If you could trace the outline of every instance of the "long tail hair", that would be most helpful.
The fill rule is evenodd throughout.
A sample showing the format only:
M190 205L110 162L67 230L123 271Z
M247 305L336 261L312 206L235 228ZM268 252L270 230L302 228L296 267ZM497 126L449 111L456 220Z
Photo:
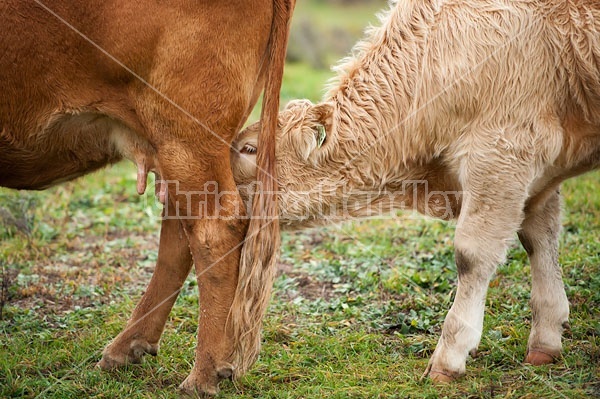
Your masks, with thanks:
M279 94L281 88L290 21L296 0L274 0L273 19L269 47L269 61L261 117L261 131L259 136L257 160L258 170L257 176L258 190L253 196L252 215L240 261L238 283L229 318L234 341L233 363L234 367L234 377L242 376L254 363L260 352L262 320L269 301L276 270L280 241L278 216L277 191L275 160L275 136L279 106Z

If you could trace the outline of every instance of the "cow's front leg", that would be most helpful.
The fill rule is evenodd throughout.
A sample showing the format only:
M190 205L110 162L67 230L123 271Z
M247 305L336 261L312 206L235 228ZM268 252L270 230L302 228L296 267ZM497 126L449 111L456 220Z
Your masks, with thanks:
M504 261L507 249L521 223L528 181L524 181L530 174L526 166L502 164L500 159L495 165L493 156L483 155L468 159L463 166L467 174L465 181L465 196L455 234L455 255L458 274L458 286L454 302L445 319L440 338L425 373L434 381L449 382L464 374L467 356L477 350L482 331L486 295L489 283L499 263ZM498 171L502 165L512 169Z
M180 221L172 218L164 218L162 222L157 264L148 287L134 311L124 330L105 349L101 360L97 365L104 369L109 369L130 363L138 363L144 354L149 353L153 355L157 354L160 338L170 311L191 268L192 259L187 238ZM168 204L163 214L174 214L174 205Z
M562 346L561 339L563 330L567 323L569 314L569 304L565 291L560 267L558 263L558 238L560 230L560 195L557 190L547 199L546 203L531 209L526 209L526 214L519 233L519 238L527 252L531 263L532 287L530 304L532 313L532 325L525 362L536 365L551 363L560 355Z

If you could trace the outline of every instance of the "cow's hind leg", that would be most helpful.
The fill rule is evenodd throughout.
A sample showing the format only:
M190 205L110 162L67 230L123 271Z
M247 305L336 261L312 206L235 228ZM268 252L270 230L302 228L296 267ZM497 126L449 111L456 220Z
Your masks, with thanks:
M241 220L208 220L194 225L189 232L197 237L191 249L194 253L196 274L199 290L200 314L198 320L198 344L196 348L194 366L190 374L180 387L184 392L190 393L201 392L211 394L217 393L219 380L233 378L235 373L233 337L227 325L229 313L237 286L239 257L247 225Z
M233 334L227 323L238 280L238 265L243 241L247 230L246 209L237 191L229 162L229 147L213 137L204 137L200 145L191 146L177 141L171 142L159 149L159 153L162 175L168 182L168 201L175 205L189 243L194 262L199 291L198 344L196 348L194 367L181 386L183 392L216 394L219 380L232 377L236 371Z
M162 224L157 264L149 285L133 313L125 328L104 350L102 359L97 366L106 370L130 363L138 363L144 354L148 353L153 355L157 354L160 338L170 311L191 268L192 259L187 238L179 220L164 218ZM173 213L174 207L164 209L166 213Z
M562 275L558 260L558 237L560 230L560 196L557 190L545 202L530 209L526 208L525 218L519 232L519 238L529 257L531 265L532 281L532 288L530 304L532 313L532 325L525 362L535 365L551 363L561 354L561 337L569 315L569 306L562 279Z
M477 350L482 332L485 302L488 285L499 263L504 261L507 248L521 224L523 207L526 199L526 190L531 174L526 165L508 164L494 158L493 154L476 156L466 160L463 169L466 174L463 185L465 192L460 218L455 232L455 253L458 276L458 286L454 302L445 319L441 336L425 373L434 381L449 382L464 374L467 356Z

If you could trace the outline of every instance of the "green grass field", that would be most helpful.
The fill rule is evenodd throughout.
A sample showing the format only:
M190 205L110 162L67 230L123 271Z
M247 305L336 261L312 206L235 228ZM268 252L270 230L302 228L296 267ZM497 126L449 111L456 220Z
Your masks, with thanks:
M499 268L489 290L483 336L477 358L468 360L466 377L451 385L439 386L419 379L435 346L444 316L451 304L457 280L452 242L454 225L403 213L393 220L366 220L284 235L279 275L265 323L263 349L260 359L248 375L235 383L222 382L220 398L445 398L600 398L600 174L592 173L569 181L562 187L565 201L560 259L571 306L570 330L564 335L564 357L556 365L540 367L523 365L530 322L529 297L529 264L524 250L516 244L510 250L507 262ZM126 163L41 193L0 190L0 254L3 308L0 323L0 398L177 398L176 388L192 367L198 309L197 289L193 275L187 281L168 321L159 356L114 372L103 372L94 368L104 346L122 329L151 275L158 245L159 212L151 193L140 198L135 192L135 169ZM326 70L314 70L305 64L289 64L281 101L302 97L319 100L324 82L332 75ZM300 6L299 15L314 15L318 25L344 19L346 10L312 1ZM348 10L348 23L357 26L373 13L369 11Z

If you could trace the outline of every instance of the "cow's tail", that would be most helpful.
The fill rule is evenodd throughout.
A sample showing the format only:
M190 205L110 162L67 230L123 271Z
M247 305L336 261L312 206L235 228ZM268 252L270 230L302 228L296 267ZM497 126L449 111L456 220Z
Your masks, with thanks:
M233 362L234 366L234 377L243 375L254 363L258 357L260 349L262 320L268 304L275 275L280 242L277 199L277 188L275 164L275 136L279 107L279 100L290 22L296 0L274 0L273 20L269 42L267 80L265 85L261 118L261 129L258 142L257 167L258 188L253 198L252 213L240 261L238 283L232 306L229 320L232 330L234 342Z

